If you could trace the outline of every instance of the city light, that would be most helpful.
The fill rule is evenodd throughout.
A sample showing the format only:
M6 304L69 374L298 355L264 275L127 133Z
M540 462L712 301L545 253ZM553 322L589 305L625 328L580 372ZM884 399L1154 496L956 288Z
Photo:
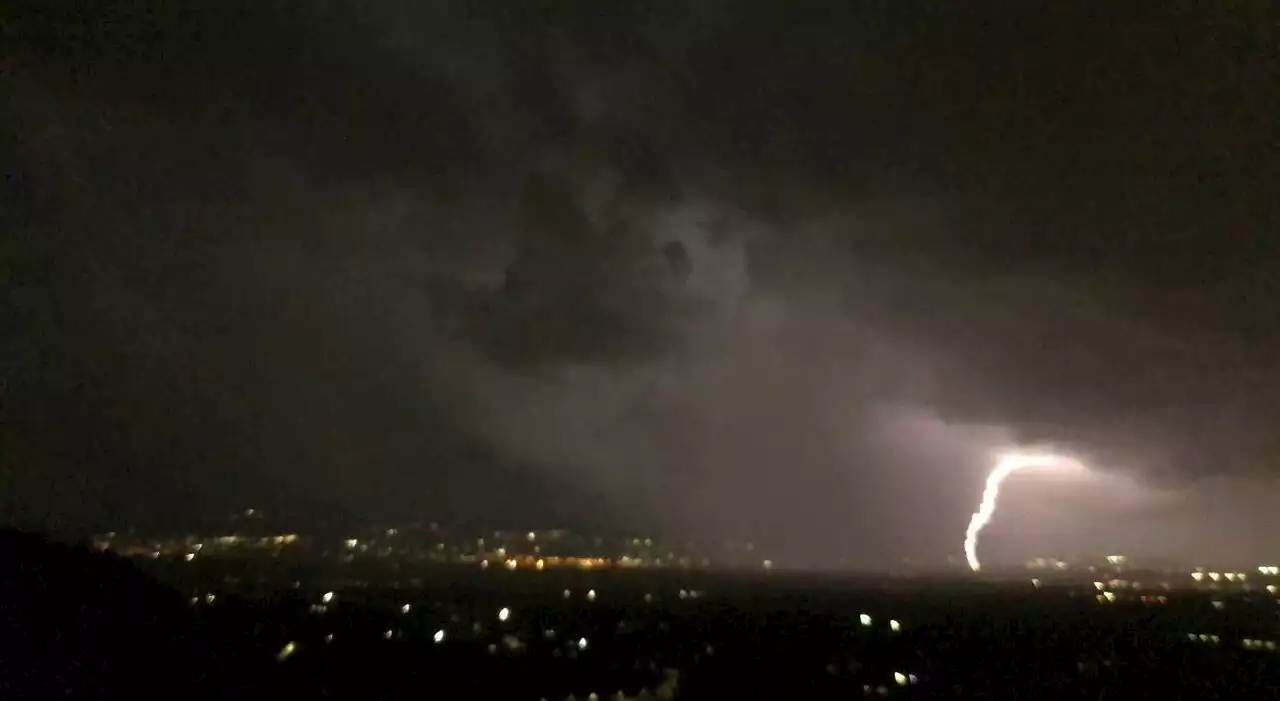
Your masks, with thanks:
M433 636L433 641L438 644L444 642L446 634L444 629L438 629Z
M871 626L873 621L871 616L865 613L859 614L859 619L860 623L864 626Z
M329 591L322 594L322 602L326 604L330 603L334 600L335 596L334 592Z
M508 620L510 616L510 608L504 607L499 610L498 615L498 619L504 622Z
M284 646L277 655L277 661L283 661L292 655L296 650L296 643L291 641Z
M1079 461L1054 453L1026 453L1016 452L1003 455L987 478L979 508L972 516L965 533L964 550L969 567L975 572L980 570L981 566L976 551L979 535L984 527L990 522L997 506L1000 487L1004 480L1018 470L1033 467L1045 467L1057 470L1069 470L1078 471L1086 469Z
M588 645L588 641L585 637L581 637L577 642L577 646L579 650L585 650Z

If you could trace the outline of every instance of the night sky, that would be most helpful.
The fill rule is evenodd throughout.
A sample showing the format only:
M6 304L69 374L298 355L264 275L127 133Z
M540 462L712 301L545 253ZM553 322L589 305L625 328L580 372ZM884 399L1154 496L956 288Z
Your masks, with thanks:
M1271 2L1171 3L1145 13L1110 3L1105 13L991 2L747 3L721 2L340 2L17 0L3 9L0 273L4 291L0 505L5 521L62 534L121 524L192 529L249 505L286 515L306 527L343 520L440 519L530 527L553 525L757 539L801 559L844 553L857 560L954 553L996 448L1052 441L1088 459L1098 473L1085 484L1014 483L989 536L993 554L1123 548L1173 555L1268 553L1280 518L1280 13Z

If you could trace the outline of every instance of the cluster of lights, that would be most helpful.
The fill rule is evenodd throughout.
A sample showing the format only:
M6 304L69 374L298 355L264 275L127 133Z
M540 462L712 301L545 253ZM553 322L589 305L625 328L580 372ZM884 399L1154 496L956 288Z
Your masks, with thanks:
M519 638L513 635L504 635L502 642L503 646L509 650L516 651L524 649L525 645ZM277 655L277 659L282 661L295 653L298 644L290 641ZM590 644L586 637L579 637L576 641L570 643L570 649L579 652L586 651ZM399 639L402 635L401 631L389 628L382 632L381 637L385 640ZM434 644L441 644L445 642L447 635L446 630L442 628L436 630L432 636ZM509 620L511 613L509 608L504 607L497 612L499 620L504 621ZM551 629L546 629L543 636L549 639L554 639L556 635L555 631ZM495 644L490 644L487 649L491 654L495 654L499 647ZM324 638L325 643L331 643L334 636L328 633ZM477 633L481 630L481 626L477 623L472 626ZM712 649L708 645L708 654L712 654Z
M917 684L920 679L914 674L897 671L893 672L893 682L898 686L905 686ZM886 685L880 685L873 687L868 684L863 684L863 691L864 695L870 695L874 692L876 695L883 696L887 695L889 690Z
M551 556L539 557L524 555L508 557L505 548L498 548L495 552L496 558L492 561L500 562L505 569L512 571L522 568L531 568L537 571L541 571L554 567L574 567L588 570L600 567L612 567L615 563L608 558L566 557ZM641 561L623 557L617 564L623 567L640 567ZM491 559L480 559L479 564L480 568L487 570L491 565Z
M1244 649L1273 651L1277 651L1277 642L1270 640L1262 640L1258 639L1244 638L1241 642Z
M1213 582L1218 582L1224 580L1230 582L1238 581L1243 582L1247 581L1247 574L1242 572L1227 572L1223 573L1217 572L1210 572L1196 571L1191 573L1191 577L1197 582L1203 581L1206 577ZM1258 568L1261 570L1265 568Z
M1280 648L1275 641L1249 638L1241 638L1241 646L1248 650L1270 651L1273 652ZM1187 639L1192 642L1219 644L1221 640L1220 636L1215 634L1193 633L1187 633Z
M1266 575L1272 575L1270 576L1280 575L1280 566L1274 565L1264 565L1257 568L1259 573Z
M915 674L896 670L893 674L893 684L900 687L918 684L920 680ZM516 653L525 648L525 644L513 635L505 635L501 642L503 647ZM283 662L297 652L298 644L290 640L276 655L277 661ZM586 636L569 643L570 653L585 652L590 645ZM888 695L888 685L880 685L875 687L864 686L864 692L869 695L874 691L877 695L884 696ZM385 640L399 639L402 635L401 631L391 628L383 631L381 638ZM446 630L442 628L435 631L432 637L434 644L442 644L446 638ZM500 621L508 621L512 615L511 608L503 607L497 611L497 616ZM888 626L891 631L900 632L902 628L901 623L896 619L888 619ZM872 626L873 620L869 614L864 613L859 616L861 624L865 626ZM495 643L490 643L487 647L488 654L497 654L501 647ZM1256 642L1260 650L1265 642L1246 640L1244 644L1247 648ZM331 601L337 596L332 592L326 592L322 600ZM546 628L543 636L549 638L555 638L555 631ZM331 633L322 637L326 644L331 643L334 637ZM401 608L402 613L408 613L411 609L411 604L404 604ZM706 651L708 655L714 654L714 649L708 644ZM619 691L618 698L622 699L627 698ZM480 626L477 622L473 627L480 631ZM1274 649L1274 643L1270 643L1270 649ZM592 697L600 698L592 693ZM1216 635L1213 642L1217 642Z

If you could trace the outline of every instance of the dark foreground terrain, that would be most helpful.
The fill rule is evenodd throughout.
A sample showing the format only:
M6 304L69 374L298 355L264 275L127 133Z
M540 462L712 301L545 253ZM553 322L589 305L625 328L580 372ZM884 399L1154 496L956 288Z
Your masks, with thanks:
M1230 595L1166 592L1161 599L1124 595L1101 601L1093 589L1037 588L1024 584L950 586L782 577L685 579L648 573L454 573L407 585L328 588L300 581L265 592L170 580L166 585L119 557L4 533L0 605L0 698L550 699L679 698L1209 699L1280 699L1280 605L1267 593Z

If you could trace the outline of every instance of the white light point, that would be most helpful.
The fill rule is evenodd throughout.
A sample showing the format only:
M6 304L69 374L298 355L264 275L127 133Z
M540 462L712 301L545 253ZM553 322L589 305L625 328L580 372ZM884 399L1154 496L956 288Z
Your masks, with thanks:
M965 533L964 548L969 567L976 572L980 570L981 565L976 553L978 537L982 530L991 520L996 508L1001 484L1013 473L1026 468L1050 468L1056 471L1083 471L1087 469L1081 462L1067 456L1050 452L1013 452L1002 455L994 468L988 475L979 508L972 516Z

